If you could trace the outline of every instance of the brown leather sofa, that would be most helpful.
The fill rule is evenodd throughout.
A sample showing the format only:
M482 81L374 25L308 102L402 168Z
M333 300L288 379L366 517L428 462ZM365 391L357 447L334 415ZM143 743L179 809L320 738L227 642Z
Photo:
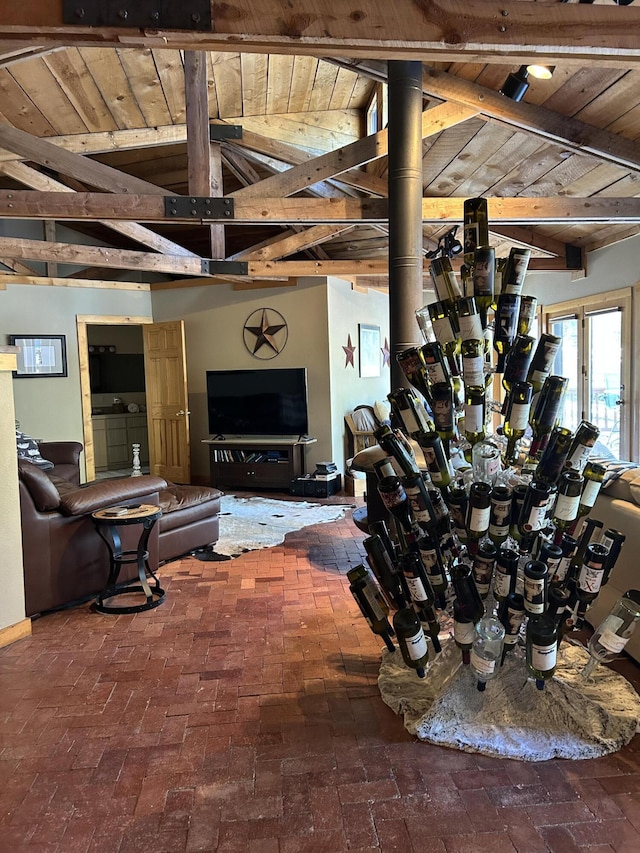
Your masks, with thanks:
M22 522L26 615L31 616L91 598L104 587L108 575L109 561L107 549L96 532L90 513L97 509L115 504L148 503L159 505L164 512L152 531L149 543L149 563L154 572L159 564L215 543L218 537L221 491L208 487L176 485L158 477L146 475L133 478L105 479L80 486L78 461L82 446L75 442L40 443L42 455L56 464L53 470L45 472L27 460L18 459L19 485ZM123 530L123 547L129 549L137 547L138 526ZM134 565L124 565L120 581L132 580L137 570Z

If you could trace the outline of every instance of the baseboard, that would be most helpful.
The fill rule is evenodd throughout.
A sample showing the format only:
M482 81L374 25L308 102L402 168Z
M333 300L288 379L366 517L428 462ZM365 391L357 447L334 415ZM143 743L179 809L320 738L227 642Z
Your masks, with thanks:
M13 625L0 630L0 648L6 646L31 635L32 631L31 620L27 618Z

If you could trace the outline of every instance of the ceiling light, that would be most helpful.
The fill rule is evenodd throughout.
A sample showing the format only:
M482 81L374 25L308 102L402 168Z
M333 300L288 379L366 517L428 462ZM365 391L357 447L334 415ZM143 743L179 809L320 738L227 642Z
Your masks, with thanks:
M528 74L538 79L547 80L551 78L555 69L555 66L551 66L534 64L529 64L527 67Z
M529 83L527 82L528 74L527 66L522 65L516 72L509 74L500 90L501 94L517 102L521 101L524 95L529 87Z

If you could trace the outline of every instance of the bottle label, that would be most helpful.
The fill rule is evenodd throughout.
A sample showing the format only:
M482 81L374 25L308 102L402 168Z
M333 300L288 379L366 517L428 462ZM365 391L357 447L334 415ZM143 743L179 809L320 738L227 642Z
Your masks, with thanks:
M470 664L477 673L484 675L491 675L495 672L496 660L488 660L480 657L474 649L472 649L470 655Z
M530 409L530 403L514 403L512 406L509 418L511 429L516 430L526 430L528 424L528 420Z
M462 340L483 340L483 333L480 315L478 314L471 314L473 315L458 316L460 332L460 336Z
M557 353L561 343L552 340L544 339L542 342L542 347L539 346L534 355L533 367L536 369L532 372L532 378L540 380L545 378L550 372Z
M484 355L476 356L463 356L463 380L465 385L480 386L484 385Z
M534 643L532 644L531 661L533 668L542 672L547 672L552 670L556 667L557 649L557 641L550 645L541 645Z
M507 625L505 625L506 632L504 642L511 645L517 642L522 624L524 620L525 614L522 610L515 610L510 607L507 610Z
M511 590L511 575L497 570L494 576L494 594L501 598L506 598Z
M492 500L491 505L491 510L489 532L495 535L501 535L509 526L512 502L510 497L508 500L502 501Z
M490 511L490 506L483 508L472 507L470 512L468 525L469 531L475 533L487 531L489 523Z
M483 410L483 405L478 405L466 404L464 410L465 423L464 424L466 433L481 433L484 427Z
M546 562L548 569L548 578L555 578L557 574L559 563L560 565L561 558L551 557L547 557Z
M522 526L526 532L531 532L541 530L545 524L548 505L546 501L545 504L541 506L534 506L530 507L528 517L526 521Z
M451 400L434 400L432 406L433 417L437 428L444 432L447 432L453 429L452 410Z
M431 521L431 516L424 495L419 486L405 486L405 490L414 518L418 521Z
M576 470L582 473L592 450L592 446L579 444L571 454L567 457L564 468Z
M409 577L405 575L405 576L412 600L419 602L427 601L429 600L424 588L422 581L419 577Z
M374 618L379 621L386 619L386 615L380 605L375 591L368 582L362 589L363 594L370 608Z
M554 573L552 576L552 580L555 582L561 582L565 580L571 560L571 556L563 556L559 561Z
M489 592L494 565L493 560L488 560L476 557L474 561L473 570L474 581L480 595L485 596Z
M447 381L442 364L435 362L426 364L426 371L428 379L431 384L441 383Z
M584 592L592 594L597 594L600 589L604 572L604 566L600 565L596 567L592 567L586 563L584 563L580 572L578 583L579 589Z
M599 637L597 642L610 652L616 654L621 652L627 644L629 638L622 637L609 629L605 629Z
M454 640L461 645L471 645L475 639L476 633L474 624L470 622L461 622L454 620Z
M565 495L558 495L554 511L554 518L567 521L573 521L576 517L580 501L580 495L573 497Z
M479 245L480 239L480 224L476 221L464 223L463 229L465 254L473 254Z
M418 421L413 412L410 408L400 409L400 415L406 431L410 434L418 431L423 427Z
M601 489L602 483L598 481L586 480L580 500L580 504L587 507L593 507L596 499Z
M437 584L445 583L445 576L439 563L436 549L424 549L420 548L420 554L426 571L432 581Z
M432 326L436 339L443 347L448 343L454 342L456 339L451 323L448 317L443 317L432 321Z
M538 614L543 614L545 607L544 595L545 587L544 579L533 579L525 576L524 580L525 604L525 608L529 613Z
M428 654L427 643L423 629L421 628L414 636L404 639L408 653L411 660L419 660Z

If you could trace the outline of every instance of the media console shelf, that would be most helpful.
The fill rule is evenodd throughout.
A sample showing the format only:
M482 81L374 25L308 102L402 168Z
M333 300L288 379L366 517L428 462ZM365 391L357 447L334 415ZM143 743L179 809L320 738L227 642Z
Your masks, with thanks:
M315 438L292 439L288 438L234 438L232 439L206 439L202 442L209 445L210 469L211 486L222 489L257 489L266 488L279 489L288 491L292 480L305 475L305 447L316 442Z

